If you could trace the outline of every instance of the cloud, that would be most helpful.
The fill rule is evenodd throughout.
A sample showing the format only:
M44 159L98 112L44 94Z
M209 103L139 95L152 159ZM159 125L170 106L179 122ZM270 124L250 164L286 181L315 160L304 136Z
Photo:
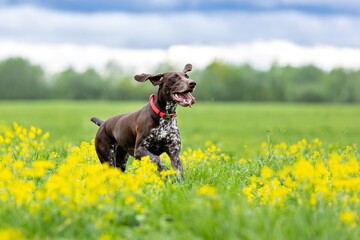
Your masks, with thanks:
M21 56L43 66L50 72L58 72L69 66L82 70L88 67L94 67L101 70L109 60L114 60L134 72L152 71L157 64L164 62L182 66L189 61L201 69L215 59L237 64L248 63L259 69L267 69L275 62L282 65L295 65L314 64L326 70L339 66L349 68L360 68L360 31L357 30L360 25L360 17L341 15L317 15L291 11L269 12L248 12L238 11L216 12L171 12L166 14L113 12L85 13L63 12L28 6L0 7L0 60L13 56ZM153 0L159 4L164 0ZM178 0L172 0L173 5Z
M315 0L317 1L311 0L273 0L269 2L273 2L275 4L295 5L315 6L334 7L342 8L353 7L358 8L360 7L360 3L358 1L354 0L344 0L340 1L336 0ZM257 0L258 2L262 0Z
M0 39L21 42L51 44L68 43L80 45L89 44L120 48L167 48L173 45L214 45L235 44L241 42L252 42L258 40L270 41L276 39L284 39L302 45L327 45L360 47L360 31L356 31L360 25L360 17L354 16L330 15L319 16L290 11L270 12L246 12L236 11L203 13L199 12L184 12L160 14L150 13L126 13L122 12L100 13L82 13L62 12L27 6L0 8Z
M139 0L125 1L121 0L103 1L95 0L91 1L85 0L67 0L63 1L55 0L0 0L0 6L16 5L25 5L24 4L60 10L80 12L118 11L135 12L154 12L161 13L183 11L196 11L205 12L209 11L230 10L256 11L290 10L296 10L302 12L340 14L359 14L360 10L360 5L359 1L353 0L288 0L228 0Z
M132 73L153 72L158 64L163 63L171 64L181 68L187 63L192 63L197 70L205 67L213 61L218 60L233 64L243 64L248 63L257 69L266 70L270 68L272 64L276 63L281 66L289 65L298 66L313 64L325 70L330 70L336 67L341 67L355 69L360 69L360 48L342 48L330 46L320 46L306 47L297 45L290 42L277 40L275 41L257 41L250 43L246 43L222 46L189 46L183 45L173 46L167 49L133 49L111 48L100 46L91 45L55 44L32 44L7 41L0 41L0 60L12 57L20 56L28 59L32 62L43 66L47 72L56 73L61 71L71 66L80 71L93 67L99 71L103 71L106 64L110 61L115 61L126 70Z

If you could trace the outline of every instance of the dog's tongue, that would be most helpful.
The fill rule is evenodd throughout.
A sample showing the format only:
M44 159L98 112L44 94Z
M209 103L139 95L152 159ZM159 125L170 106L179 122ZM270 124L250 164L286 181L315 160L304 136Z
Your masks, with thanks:
M194 103L195 103L195 99L190 92L186 93L180 93L174 94L175 100L178 101L179 104L185 107L189 106L191 108Z

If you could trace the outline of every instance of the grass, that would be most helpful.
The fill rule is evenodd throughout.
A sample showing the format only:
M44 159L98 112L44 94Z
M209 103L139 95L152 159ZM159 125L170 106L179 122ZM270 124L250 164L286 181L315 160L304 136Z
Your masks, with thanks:
M269 135L274 142L284 141L293 143L303 138L308 139L320 138L326 145L337 144L343 146L347 144L360 143L360 124L360 108L356 105L305 104L257 103L221 103L199 102L191 109L178 107L178 121L184 146L195 147L203 146L206 141L212 141L225 150L236 154L255 151L261 142L267 141ZM84 140L89 142L95 135L97 128L90 120L93 115L105 119L119 113L135 111L143 106L146 102L104 102L100 101L94 102L52 101L20 101L18 102L0 102L0 125L8 125L15 121L20 124L28 127L32 125L40 127L45 131L51 132L51 141L58 143L65 143L70 142L75 144Z
M161 177L154 166L146 159L129 163L126 174L99 164L93 145L89 143L98 128L88 120L94 115L104 119L117 113L137 110L144 102L41 102L0 102L0 125L9 126L16 122L27 127L0 128L0 239L230 239L357 239L360 235L360 172L358 147L360 132L360 109L355 105L252 104L246 103L199 103L192 109L178 108L178 119L184 145L181 155L186 180L183 184L175 181L173 176ZM171 166L168 157L162 155L165 164ZM50 138L43 137L46 131L50 132ZM205 143L210 140L217 144Z

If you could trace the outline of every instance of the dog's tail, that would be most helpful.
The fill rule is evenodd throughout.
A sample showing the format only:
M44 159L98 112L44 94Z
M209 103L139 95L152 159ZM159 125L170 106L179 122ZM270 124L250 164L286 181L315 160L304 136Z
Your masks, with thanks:
M104 121L96 117L92 117L91 120L92 122L99 126L104 122Z

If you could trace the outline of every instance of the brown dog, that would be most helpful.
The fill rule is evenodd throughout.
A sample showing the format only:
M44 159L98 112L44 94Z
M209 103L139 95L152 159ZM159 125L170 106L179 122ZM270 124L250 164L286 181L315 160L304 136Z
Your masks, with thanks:
M192 64L187 64L182 72L170 72L159 74L143 74L134 76L135 80L141 82L148 80L155 86L160 86L155 94L150 96L150 102L141 109L135 112L119 114L103 121L95 117L91 118L91 121L100 126L96 135L95 142L96 151L101 163L107 162L114 167L120 167L124 172L129 155L137 159L146 156L150 156L151 161L157 163L160 172L165 166L159 156L165 151L170 158L172 167L176 170L179 170L183 179L184 179L182 163L179 156L181 145L180 135L176 119L176 108L178 104L191 107L196 102L191 93L195 88L196 82L190 79L186 72L192 71Z

